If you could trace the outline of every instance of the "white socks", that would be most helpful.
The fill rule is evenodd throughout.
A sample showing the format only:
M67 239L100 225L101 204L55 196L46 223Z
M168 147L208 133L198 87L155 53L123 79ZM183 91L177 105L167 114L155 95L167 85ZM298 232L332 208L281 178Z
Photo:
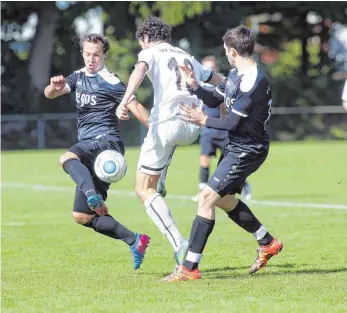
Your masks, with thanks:
M205 188L204 187L208 184L206 183L199 183L198 187L200 192L201 191L203 191L201 190Z
M199 263L201 259L202 255L202 254L195 253L190 251L188 251L186 258L186 260L191 262L194 263Z
M170 211L163 198L157 193L151 197L144 202L146 208L146 212L148 215L159 229L167 238L176 252L180 249L182 236L174 222Z
M262 226L255 232L251 234L257 239L255 240L259 240L263 238L264 238L265 234L266 236L267 231L264 225L260 225Z

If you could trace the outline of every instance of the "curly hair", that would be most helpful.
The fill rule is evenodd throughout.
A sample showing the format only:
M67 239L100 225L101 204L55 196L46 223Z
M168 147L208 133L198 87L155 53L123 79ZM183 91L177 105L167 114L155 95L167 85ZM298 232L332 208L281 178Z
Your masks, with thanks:
M170 42L171 40L171 32L172 28L161 19L159 17L149 16L143 21L143 23L139 25L136 32L136 36L137 40L144 40L146 34L148 37L148 42L152 42L161 41Z
M81 52L83 52L83 48L84 42L101 43L103 46L103 53L106 54L110 49L110 45L108 40L105 36L98 34L90 34L80 37L79 44Z

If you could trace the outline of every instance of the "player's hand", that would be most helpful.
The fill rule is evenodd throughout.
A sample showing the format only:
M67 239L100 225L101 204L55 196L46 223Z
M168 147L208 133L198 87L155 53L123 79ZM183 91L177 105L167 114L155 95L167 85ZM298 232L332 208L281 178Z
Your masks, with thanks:
M125 105L121 103L117 108L116 111L116 116L117 116L119 120L129 120L128 110L126 106Z
M193 88L193 90L196 90L199 86L196 80L195 74L193 70L187 66L185 65L180 65L179 67L183 74L184 79L187 84Z
M107 213L108 215L108 209L105 204L103 207L99 208L94 211L97 215L102 216L106 215Z
M199 125L204 126L206 122L207 117L200 108L196 107L195 103L194 105L193 103L193 107L191 107L185 104L181 104L180 106L181 116L182 120L193 123Z
M64 77L65 76L59 75L61 76L55 76L50 79L50 85L52 89L52 91L59 91L63 89L64 89L65 85L66 85L66 81Z

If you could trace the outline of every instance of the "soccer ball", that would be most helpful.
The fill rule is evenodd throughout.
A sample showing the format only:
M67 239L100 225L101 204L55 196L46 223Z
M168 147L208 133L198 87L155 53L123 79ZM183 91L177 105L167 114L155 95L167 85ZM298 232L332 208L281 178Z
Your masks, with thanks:
M95 173L99 179L107 183L112 183L120 181L125 175L127 170L127 164L124 156L120 153L114 150L105 150L98 155L94 163L94 169Z

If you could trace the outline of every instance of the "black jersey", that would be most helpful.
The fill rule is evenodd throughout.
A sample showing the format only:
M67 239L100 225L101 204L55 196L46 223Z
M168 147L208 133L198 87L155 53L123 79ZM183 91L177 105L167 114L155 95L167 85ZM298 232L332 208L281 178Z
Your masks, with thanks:
M104 68L95 74L91 74L84 68L74 72L65 79L72 92L76 92L75 101L76 99L78 139L79 141L94 138L99 135L106 134L117 136L121 141L118 126L118 120L115 114L115 110L122 99L126 90L126 86L121 82L119 78L104 67Z
M243 73L239 73L236 69L231 70L228 76L220 85L216 87L213 93L214 98L218 98L220 101L225 103L227 111L227 118L220 121L220 129L227 129L229 132L229 137L231 146L235 146L247 148L268 147L269 143L269 136L267 130L267 123L270 117L271 111L272 96L269 82L262 70L255 65ZM223 127L223 124L228 124L232 127Z

